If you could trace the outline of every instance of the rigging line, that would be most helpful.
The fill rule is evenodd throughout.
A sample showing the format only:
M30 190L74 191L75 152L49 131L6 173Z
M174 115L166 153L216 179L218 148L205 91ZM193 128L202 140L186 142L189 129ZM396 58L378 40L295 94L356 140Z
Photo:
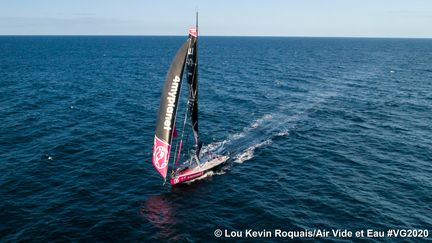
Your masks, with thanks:
M186 125L188 115L189 105L189 100L186 108L184 120L182 130L182 132L179 140L177 141L176 150L174 161L176 161L176 166L178 166L178 158L180 158L180 150L178 154L177 153L177 148L179 144L183 139ZM181 149L180 147L179 149Z
M187 129L186 126L184 130L185 132L185 145L186 149L185 151L189 152L189 138L190 130L192 129Z
M190 151L189 140L189 136L190 132L188 128L186 131L186 140L185 138L186 143L185 147L186 147L187 155L189 159L190 156ZM189 165L191 165L191 160L189 160Z
M183 125L181 135L179 140L177 141L176 146L174 161L177 161L177 156L180 156L178 155L177 155L177 151L179 144L179 143L183 138L186 124L188 115L189 105L189 100L186 108L186 109Z
M192 97L194 97L193 101L194 101L191 105L191 113L192 115L195 107L195 100L199 97L195 97L197 96L198 86L194 92L194 96ZM190 120L191 118L192 131L193 129L194 131L193 127L194 129L195 124L197 124L197 120L195 123L192 123L192 116L191 116ZM199 139L199 134L197 133L196 135L197 139L196 144L198 147ZM195 75L195 71L196 72L195 70L193 75Z
M180 138L180 139L177 140L176 144L176 148L175 150L173 163L176 164L177 158L179 155L178 156L177 151L179 148L179 144L180 142L183 138L185 127L188 115L189 106L189 99L188 99L186 107L186 110L183 124L182 131ZM188 49L190 48L190 46L191 42L190 41ZM189 93L188 97L190 95ZM189 92L190 94L190 91Z

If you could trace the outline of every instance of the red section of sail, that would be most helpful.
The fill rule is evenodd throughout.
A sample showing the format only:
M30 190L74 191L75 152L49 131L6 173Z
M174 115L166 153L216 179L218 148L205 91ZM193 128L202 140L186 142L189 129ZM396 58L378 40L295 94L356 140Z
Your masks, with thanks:
M174 129L173 136L175 139L178 135L178 133L176 128L174 125Z
M155 136L154 142L153 155L152 160L153 164L157 170L161 175L164 178L166 178L168 168L168 164L170 151L171 146L167 143Z
M189 29L189 35L194 36L192 37L197 37L197 29L194 27L193 27Z

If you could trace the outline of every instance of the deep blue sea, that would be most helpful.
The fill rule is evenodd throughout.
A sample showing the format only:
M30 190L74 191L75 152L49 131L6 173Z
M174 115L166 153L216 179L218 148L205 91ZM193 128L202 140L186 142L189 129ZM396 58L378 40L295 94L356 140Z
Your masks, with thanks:
M170 240L193 241L216 240L213 232L217 229L231 231L280 229L284 230L345 229L351 230L424 229L432 230L432 39L306 38L222 37L201 37L199 41L200 131L206 149L230 155L230 160L224 168L186 186L175 188L165 185L151 162L154 131L163 82L172 58L186 37L180 37L2 36L0 42L0 242L31 241L84 241L88 242ZM374 241L392 240L388 238L367 238Z

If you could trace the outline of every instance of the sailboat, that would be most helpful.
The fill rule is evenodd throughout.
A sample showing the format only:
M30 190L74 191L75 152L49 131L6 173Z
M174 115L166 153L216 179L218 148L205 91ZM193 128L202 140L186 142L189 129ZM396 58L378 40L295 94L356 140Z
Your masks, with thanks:
M154 166L166 183L170 157L174 157L173 160L170 182L171 185L177 185L182 183L189 182L202 176L207 172L216 169L230 158L224 155L218 155L208 151L204 152L201 151L203 144L200 139L198 129L198 23L198 13L196 13L196 22L195 27L190 28L187 39L177 52L168 71L162 92L158 114L155 134L152 161ZM176 121L183 76L185 69L188 88L188 94L185 114L182 126L181 135L178 135ZM182 151L184 139L184 135L187 123L190 123L194 139L194 145L192 151ZM182 152L191 156L185 161L180 161L182 157ZM171 156L171 147L176 146L173 155Z

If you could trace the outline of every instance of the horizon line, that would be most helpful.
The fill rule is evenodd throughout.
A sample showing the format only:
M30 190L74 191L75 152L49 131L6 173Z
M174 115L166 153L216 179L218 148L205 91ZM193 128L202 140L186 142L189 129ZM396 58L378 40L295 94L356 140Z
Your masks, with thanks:
M308 35L291 35L293 36L285 35L200 35L200 37L248 37L271 38L352 38L375 39L432 39L432 37L422 37L400 36L322 36L316 35L318 36ZM183 37L187 35L153 34L0 34L0 37L12 37L39 36L41 37L46 36L71 37L75 36L80 37L141 37Z

